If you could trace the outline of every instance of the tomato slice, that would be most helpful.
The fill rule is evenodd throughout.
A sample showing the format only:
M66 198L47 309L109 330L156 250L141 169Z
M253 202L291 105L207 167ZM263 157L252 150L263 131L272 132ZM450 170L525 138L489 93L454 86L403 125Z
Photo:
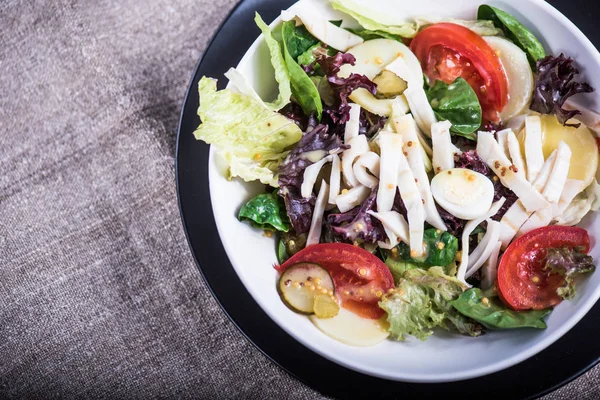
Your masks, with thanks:
M450 23L438 23L425 28L413 40L410 47L421 63L428 78L432 80L441 80L448 84L452 83L456 78L461 77L465 79L475 91L481 104L484 117L487 121L498 122L500 113L509 101L508 82L504 68L498 56L482 37L465 27Z
M343 307L364 318L373 319L381 318L386 313L377 305L381 298L388 290L394 287L394 281L390 271L382 261L368 251L352 245L341 243L329 243L325 244L318 244L307 247L290 258L283 264L274 267L281 273L291 266L303 262L314 263L329 271L333 279L336 293Z
M501 299L511 308L515 310L539 310L549 308L559 303L563 300L556 292L558 288L564 284L564 280L559 274L550 274L543 271L546 249L553 248L571 248L580 247L586 254L590 249L589 236L585 230L577 227L549 226L534 230L522 236L509 245L500 262L498 269L498 275L497 288Z

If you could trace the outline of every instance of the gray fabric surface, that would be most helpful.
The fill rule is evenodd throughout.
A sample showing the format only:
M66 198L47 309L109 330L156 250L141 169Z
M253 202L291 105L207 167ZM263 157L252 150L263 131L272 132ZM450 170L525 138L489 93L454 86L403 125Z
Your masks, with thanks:
M196 62L213 33L236 0L122 1L9 1L0 2L0 398L144 398L167 397L222 398L319 398L318 394L280 370L248 343L227 319L203 283L188 250L178 212L174 179L174 155L177 120L187 81ZM547 399L599 398L600 367L551 395Z

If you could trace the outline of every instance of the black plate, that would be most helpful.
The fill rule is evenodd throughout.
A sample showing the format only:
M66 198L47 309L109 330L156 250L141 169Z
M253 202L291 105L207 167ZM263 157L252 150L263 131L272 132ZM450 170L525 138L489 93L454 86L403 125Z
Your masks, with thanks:
M208 181L208 146L194 139L192 133L199 123L196 113L198 105L197 83L203 74L219 79L219 87L223 88L226 81L223 75L230 66L236 66L243 55L259 34L253 22L254 11L258 11L266 21L272 21L283 10L294 2L289 0L246 0L239 3L217 32L196 68L187 93L181 116L178 135L176 162L178 191L181 214L187 237L199 269L216 299L232 321L249 340L270 359L299 379L325 395L341 398L367 397L372 398L407 398L443 396L447 397L477 395L496 398L527 398L539 396L560 387L583 373L600 361L600 304L596 304L586 317L558 341L541 353L511 368L487 376L460 382L434 384L420 384L389 381L362 374L342 367L309 350L286 333L267 316L248 293L232 267L220 241L211 208ZM583 0L558 1L550 1L581 27L596 43L600 43L600 26L594 22L600 8L597 3Z

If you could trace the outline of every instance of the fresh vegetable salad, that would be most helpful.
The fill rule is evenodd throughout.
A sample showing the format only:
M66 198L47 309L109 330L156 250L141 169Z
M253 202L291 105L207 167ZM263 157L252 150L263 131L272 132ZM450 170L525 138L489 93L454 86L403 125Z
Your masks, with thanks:
M272 30L257 13L255 20L268 47L279 91L276 99L261 99L237 69L226 72L231 87L217 92L216 81L205 76L199 81L201 123L194 136L215 146L228 163L230 177L264 183L265 192L241 205L238 220L275 235L278 280L274 288L291 311L304 314L325 334L351 345L370 346L388 338L403 340L409 335L424 340L438 328L476 337L491 329L546 328L544 319L559 302L573 298L578 276L594 272L589 233L575 225L600 206L600 187L595 178L598 167L598 150L595 133L600 116L571 102L572 96L594 90L580 79L577 63L567 54L548 54L540 39L506 11L482 4L474 21L422 17L397 25L382 24L372 12L349 0L331 0L331 5L358 23L351 27L340 21L329 21L307 4L281 13L282 23Z

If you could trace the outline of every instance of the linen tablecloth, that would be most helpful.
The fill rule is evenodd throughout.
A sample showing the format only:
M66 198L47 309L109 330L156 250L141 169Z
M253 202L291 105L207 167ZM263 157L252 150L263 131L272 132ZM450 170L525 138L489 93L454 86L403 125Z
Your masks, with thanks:
M313 399L321 396L277 367L244 339L214 301L197 271L185 240L176 200L174 166L177 119L188 80L199 55L236 1L183 0L25 1L0 1L0 398L154 398L158 397L213 398L284 398ZM600 368L596 369L547 397L551 399L599 398Z

